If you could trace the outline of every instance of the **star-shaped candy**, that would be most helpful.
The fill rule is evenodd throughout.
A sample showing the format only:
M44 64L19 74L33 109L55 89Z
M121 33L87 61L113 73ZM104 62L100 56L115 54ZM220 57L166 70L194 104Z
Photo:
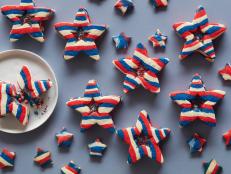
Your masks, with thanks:
M224 98L225 94L225 91L219 90L206 90L205 86L199 74L195 74L190 85L189 89L185 91L176 91L171 93L170 95L171 99L175 102L181 107L180 121L180 126L185 126L194 121L199 119L200 120L209 126L215 126L216 124L216 120L215 116L214 107L220 100Z
M10 5L2 6L1 9L2 13L11 21L13 26L12 27L10 34L10 41L14 42L18 40L25 35L28 34L33 38L38 41L41 42L45 42L43 30L44 32L44 22L50 19L53 14L54 14L54 10L49 8L40 7L36 7L34 1L35 0L21 0L21 1L20 5Z
M183 48L179 56L180 59L183 59L187 57L196 51L200 53L205 56L207 60L213 62L216 56L213 44L213 40L220 36L221 35L226 31L226 26L222 24L216 23L209 23L208 17L206 12L204 8L201 6L199 6L192 22L183 22L175 23L173 26L174 29L185 41Z
M160 91L160 86L159 81L157 75L165 66L169 61L169 59L167 58L150 58L146 49L140 42L137 46L133 55L133 57L129 57L119 59L115 59L113 62L116 68L126 75L126 76L123 83L123 90L125 94L141 85L146 89L153 93L159 93Z
M77 12L75 16L75 19L73 23L67 22L60 22L55 24L55 28L57 32L61 34L67 42L65 48L64 55L64 59L68 60L73 58L79 54L81 52L85 53L86 54L90 57L95 60L100 60L99 51L96 45L95 41L106 31L107 27L106 25L96 25L91 23L90 17L86 9L84 8L80 8Z
M203 163L204 169L204 174L220 174L222 171L222 167L220 166L219 165L216 161L217 160L213 159L209 162L205 163Z
M131 40L131 37L126 36L124 32L122 32L117 36L113 36L112 38L115 44L115 47L118 49L127 49L129 44Z
M102 143L100 139L96 139L94 142L88 145L89 151L90 156L93 157L102 157L103 155L104 150L107 148L107 145Z
M129 154L127 162L130 164L135 163L143 157L146 156L152 159L157 161L159 163L163 163L164 159L160 148L159 147L159 143L167 138L171 132L169 128L164 128L160 129L153 127L151 121L147 112L143 110L143 111L140 112L138 119L134 127L125 128L117 131L118 136L123 140L129 145Z
M57 133L56 136L58 147L63 148L69 148L71 146L73 139L74 135L72 133L68 132L66 128L63 128L60 133Z
M15 156L16 158L16 154L15 152L11 152L7 149L5 148L3 149L2 150L2 151L0 155L0 169L9 168L7 167L12 167L14 166Z
M229 130L223 134L223 137L225 141L226 146L230 146L231 144L231 129Z
M197 133L195 133L187 142L189 146L190 150L191 153L198 152L200 152L200 154L203 150L203 146L204 147L207 141Z
M34 158L34 162L43 168L49 167L52 163L51 154L51 152L47 151L42 150L44 149L38 148L37 151L37 153L35 157Z
M120 96L113 95L103 96L100 92L99 87L96 81L97 80L90 80L87 85L84 93L84 97L74 98L70 99L66 104L73 109L81 113L82 117L82 120L80 125L81 129L81 131L84 131L90 128L94 125L98 125L112 132L116 131L115 130L115 127L112 118L110 114L115 107L119 104L121 100Z
M68 165L63 166L61 169L61 173L64 174L80 174L81 170L81 168L77 166L74 162L75 161L70 161Z
M119 0L115 3L114 7L119 10L121 11L122 15L125 15L127 12L128 11L132 9L133 9L134 5L132 0Z
M157 29L156 33L153 35L152 35L147 39L152 43L153 47L160 47L165 48L166 46L167 36L163 35L159 29Z
M151 2L154 6L156 8L163 7L167 7L168 5L168 0L151 0Z
M231 65L227 63L223 69L219 70L219 74L221 75L224 80L231 80Z

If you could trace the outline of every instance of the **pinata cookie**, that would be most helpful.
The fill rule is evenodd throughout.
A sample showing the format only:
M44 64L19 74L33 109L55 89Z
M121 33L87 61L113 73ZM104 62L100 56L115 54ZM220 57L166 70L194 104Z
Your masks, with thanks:
M47 151L42 150L44 149L38 148L37 149L37 153L35 157L34 158L34 162L41 167L44 168L48 167L52 165L51 152Z
M15 152L11 152L7 149L6 148L2 149L2 151L0 155L0 169L6 169L4 168L14 167L14 163L16 155L16 154Z
M89 151L89 155L92 157L102 157L103 155L103 153L107 147L107 145L102 143L100 139L96 139L94 142L88 145Z
M225 91L219 90L206 90L205 86L199 74L195 74L191 82L189 89L185 91L175 91L170 94L171 99L178 104L181 108L180 121L179 120L180 126L182 126L183 127L187 125L196 120L200 120L207 125L212 127L216 125L216 119L214 109L214 107L217 103L218 102L223 99L225 95Z
M127 36L126 35L124 32L121 32L119 35L115 36L112 37L113 40L115 44L115 47L118 49L127 49L129 44L131 40L131 37Z
M54 10L49 8L40 7L36 7L35 4L34 0L21 0L21 1L20 5L10 5L2 6L1 8L2 14L6 16L12 23L12 28L10 34L10 41L14 42L19 40L22 37L27 34L31 36L34 39L40 42L45 42L43 30L44 32L44 22L50 19L54 13Z
M117 0L117 1L114 6L115 8L121 11L122 15L125 15L126 13L134 8L133 0Z
M126 93L133 90L139 86L141 85L142 86L146 89L153 93L159 93L160 91L160 86L159 81L157 75L166 65L169 61L169 59L167 58L153 58L149 57L148 53L145 47L140 43L139 43L136 48L134 53L132 57L128 56L125 58L117 59L113 60L113 62L114 66L124 74L126 75L126 76L123 83L123 92Z
M159 146L159 143L164 140L168 137L171 131L169 128L162 128L160 129L153 127L148 113L144 110L140 112L138 119L134 127L130 127L118 130L117 133L118 136L129 145L129 154L127 162L130 164L135 163L145 156L157 161L157 162L163 164L164 160L161 150Z
M227 63L224 68L219 71L219 73L222 77L224 80L231 80L231 65Z
M174 24L173 27L174 29L185 41L183 48L179 56L180 59L184 59L196 51L200 53L205 56L205 57L208 61L213 62L216 56L213 44L213 40L220 36L221 35L226 31L226 26L222 24L216 23L211 23L209 22L207 14L205 10L202 6L199 6L192 22L179 22Z
M98 25L92 24L90 17L86 9L84 8L80 8L77 12L75 16L75 19L73 23L67 22L60 22L55 24L55 28L58 33L64 37L64 38L67 42L65 48L64 55L64 59L67 60L72 59L76 56L81 52L85 53L86 54L91 58L95 60L100 60L99 51L96 45L95 41L106 31L107 27L106 25Z
M100 91L99 87L96 80L90 80L87 85L83 97L73 98L72 98L65 104L68 106L77 111L81 113L82 117L82 120L80 125L81 129L81 131L84 131L90 128L94 125L98 125L110 131L110 132L114 132L115 128L114 123L110 114L116 106L120 103L122 97L114 95L103 96Z

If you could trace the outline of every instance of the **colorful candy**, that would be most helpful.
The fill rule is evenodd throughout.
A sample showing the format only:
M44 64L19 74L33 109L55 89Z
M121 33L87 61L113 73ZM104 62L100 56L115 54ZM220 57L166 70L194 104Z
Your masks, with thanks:
M66 128L63 128L60 133L57 133L56 136L58 147L65 148L69 148L71 146L73 139L73 137L74 135L66 130Z
M183 48L179 56L180 59L184 59L196 51L200 53L205 56L208 61L213 62L216 56L213 44L213 40L220 36L221 35L226 31L226 26L222 24L216 23L209 23L208 17L206 12L204 8L201 6L199 6L192 22L183 22L175 23L173 26L174 29L185 41Z
M9 168L7 167L12 167L14 166L15 156L16 158L16 153L14 152L7 151L9 150L5 148L3 149L2 150L2 151L0 155L0 169Z
M107 145L102 143L100 140L101 139L96 139L94 142L88 145L89 151L90 156L95 157L102 157L103 155L104 150L107 148Z
M96 80L90 80L87 85L84 93L84 97L74 98L70 99L66 104L73 109L81 113L82 117L82 120L80 125L81 129L81 131L84 131L90 128L94 125L98 125L112 132L116 131L115 130L115 127L112 118L110 114L115 107L119 104L121 100L120 96L110 95L106 96L102 96L100 92L99 87Z
M155 8L164 7L168 6L168 0L151 0L151 1Z
M128 11L134 8L134 5L132 0L119 0L115 3L114 7L119 10L121 11L122 15L125 15L127 12Z
M84 8L80 8L77 12L75 16L75 19L73 23L67 22L60 22L55 24L55 28L59 34L61 34L67 41L65 48L64 55L64 59L68 60L72 59L76 56L81 52L85 53L86 54L90 57L95 60L100 60L99 51L95 43L95 39L96 40L106 31L107 27L106 25L95 25L91 23L90 17L86 9Z
M231 65L230 64L226 64L224 68L219 71L219 73L222 77L224 80L231 80Z
M34 162L43 168L49 167L52 163L51 154L51 152L47 151L42 150L44 149L38 148L37 151L37 153L35 157L34 158Z
M199 74L195 74L193 77L192 81L188 90L184 91L176 91L171 93L170 95L171 99L175 102L181 107L180 121L180 126L185 126L196 120L200 120L209 126L215 126L216 124L216 119L214 110L214 106L222 99L223 99L225 95L225 91L219 90L206 90L205 86Z
M72 161L70 161L68 165L65 165L65 166L61 168L61 173L64 174L80 174L81 170L79 166L78 168L75 163Z
M231 144L231 129L229 130L223 134L223 137L225 141L226 146L230 146Z
M166 65L169 61L169 59L167 58L150 58L146 49L140 42L137 46L133 55L133 57L128 57L120 59L115 59L113 62L116 68L126 75L126 76L123 83L123 90L125 94L141 85L142 86L146 89L153 93L159 93L160 91L160 86L159 81L157 75Z
M194 133L194 134L187 142L189 146L190 150L191 153L198 152L202 153L201 152L203 151L203 147L204 147L207 141L205 140L207 139L205 139L198 134L196 133Z
M166 46L167 36L163 35L159 29L157 29L156 33L153 35L152 35L147 39L152 43L153 47L160 47L165 48Z
M157 161L159 163L163 163L164 159L160 148L159 147L159 143L164 140L168 137L171 131L169 128L162 128L160 129L153 127L148 113L144 110L140 112L138 119L134 127L125 128L117 131L117 135L124 141L129 145L129 152L128 161L126 162L130 163L128 164L135 163L143 157L146 156L152 159Z
M10 41L14 42L18 40L27 34L29 35L36 40L40 42L44 42L45 41L43 32L44 30L44 22L50 19L53 14L54 14L54 10L49 8L40 7L36 7L34 1L35 0L21 0L21 1L20 5L10 5L2 6L1 9L2 13L12 22L12 28L10 34Z
M222 167L220 166L219 165L216 161L217 160L213 159L211 161L207 163L203 163L204 169L204 174L220 174L222 171Z
M115 44L115 47L118 49L127 49L129 44L131 40L131 37L126 36L124 32L121 33L117 36L113 36L112 38Z

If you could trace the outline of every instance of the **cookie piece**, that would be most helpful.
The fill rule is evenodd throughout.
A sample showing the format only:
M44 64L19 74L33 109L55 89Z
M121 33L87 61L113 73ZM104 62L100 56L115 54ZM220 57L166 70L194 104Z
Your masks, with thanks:
M73 59L76 56L81 52L85 53L87 55L91 58L95 60L100 60L99 51L96 45L95 41L106 31L107 27L106 25L98 25L92 24L90 17L86 9L84 8L80 8L77 12L75 16L75 19L73 23L67 22L60 22L55 24L55 28L58 33L67 41L65 48L64 55L64 59L67 60Z
M192 22L180 22L173 24L173 28L185 41L183 48L179 56L180 59L184 59L196 51L197 52L201 53L208 61L213 62L216 56L213 44L213 40L214 40L224 33L226 30L226 26L222 24L216 23L211 23L209 22L207 14L204 8L205 7L199 6Z
M102 157L103 155L103 153L107 147L107 145L102 143L100 139L96 139L94 142L88 145L89 151L89 155L92 157Z
M125 15L126 13L134 8L134 5L132 0L117 0L117 1L114 6L115 8L121 11L122 15Z
M127 36L126 35L124 32L121 32L119 35L115 36L112 37L113 40L115 44L115 47L118 49L127 49L129 44L131 40L131 37Z
M79 112L82 116L82 120L80 125L81 129L81 131L84 131L90 128L94 125L98 125L110 131L110 132L114 132L115 128L114 123L110 114L116 106L120 103L122 97L114 95L103 96L100 91L99 87L96 80L90 80L87 85L84 93L84 97L72 98L66 103L66 105Z
M136 123L134 127L130 127L118 130L117 134L123 141L129 145L129 154L127 162L130 164L135 163L143 157L146 156L162 164L164 160L161 150L159 147L159 143L164 140L168 137L171 131L169 128L162 128L160 129L153 127L150 118L148 114L144 109L140 113Z
M14 165L16 154L15 152L10 152L8 149L4 148L3 150L2 148L2 151L0 155L0 169L6 169L4 168L14 167Z
M190 85L189 89L185 91L175 91L170 94L171 99L175 102L181 107L180 120L179 122L182 127L186 126L196 120L199 120L211 127L216 126L216 119L214 110L214 106L222 99L223 99L225 95L225 91L219 90L207 90L202 80L200 75L198 73L194 75Z
M145 47L140 43L139 43L136 48L134 53L132 57L127 56L126 58L117 59L113 60L113 63L117 69L121 71L122 73L126 75L126 76L123 83L123 92L126 93L133 90L139 86L143 86L146 89L153 93L159 93L160 91L160 86L159 81L157 75L166 65L169 61L169 59L167 58L153 58L149 57L148 53Z
M21 0L21 1L20 5L6 5L1 7L1 11L3 15L5 15L12 23L12 28L10 32L10 41L13 42L17 41L25 35L29 35L34 39L40 42L45 42L43 30L44 32L44 22L49 20L52 16L54 14L54 10L49 8L39 7L35 6L35 4L34 0Z
M58 147L63 148L69 148L71 146L73 139L74 135L72 133L68 132L66 128L64 128L59 132L61 133L57 133L56 136Z
M80 174L81 170L81 168L77 166L74 162L75 161L70 161L68 164L68 165L63 166L61 169L61 173L64 174Z
M223 138L225 141L226 146L230 146L231 144L231 129L229 130L223 134Z
M221 75L224 80L231 80L231 65L227 63L223 69L219 70L219 74Z
M168 37L165 35L164 36L158 28L155 34L150 36L148 39L154 48L157 47L165 48L166 46L166 42Z
M204 169L204 174L220 174L222 171L222 167L217 163L215 159L213 159L209 162L205 163L203 163Z
M168 6L168 0L151 0L151 2L154 6L155 8L166 7Z
M202 152L205 145L207 141L197 133L194 133L193 135L187 142L189 146L190 150L191 153L200 152L200 153Z
M37 149L37 153L35 157L34 158L34 162L41 167L44 168L48 167L52 165L51 152L43 150L44 149L38 148Z

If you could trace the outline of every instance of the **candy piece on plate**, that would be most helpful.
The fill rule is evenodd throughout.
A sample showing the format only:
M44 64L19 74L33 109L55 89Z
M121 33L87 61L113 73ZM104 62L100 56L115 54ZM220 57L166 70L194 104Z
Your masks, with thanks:
M223 69L219 70L219 74L221 75L224 80L231 80L231 65L227 63Z
M127 36L126 35L124 32L121 32L119 35L115 36L112 37L113 40L115 44L115 47L118 49L127 49L131 40L131 37Z
M217 103L218 102L223 99L225 95L225 91L219 90L207 90L202 80L200 75L198 73L194 75L190 85L189 89L185 91L175 91L170 94L171 99L178 104L181 108L180 119L179 124L183 127L195 121L195 120L199 120L211 127L216 126L216 119L214 109L214 107Z
M155 47L160 47L165 48L166 46L167 36L162 34L160 30L158 28L156 32L153 36L152 34L148 39L152 44L152 45L155 49Z
M77 166L74 162L75 161L70 161L68 164L68 165L63 166L61 169L61 173L64 174L80 174L81 170L81 168Z
M10 41L13 42L17 41L25 35L27 34L29 35L36 40L40 42L45 42L43 30L44 32L44 22L50 19L54 13L54 10L49 8L40 7L36 7L35 4L34 0L21 0L21 1L20 5L6 5L1 7L1 10L2 14L6 16L12 23L12 28L10 32Z
M0 169L4 169L9 167L13 167L14 165L16 154L15 152L11 152L7 149L5 148L3 149L2 150L2 151L0 155Z
M200 152L202 152L205 145L207 141L197 133L194 133L193 135L187 142L189 146L190 150L191 153L198 152L202 153Z
M215 53L214 45L213 44L213 40L217 38L221 35L226 31L226 26L222 24L216 23L211 23L209 22L207 14L204 8L205 7L199 6L192 22L179 22L174 24L173 27L174 29L185 41L183 48L179 56L180 59L184 59L196 51L197 52L201 53L208 61L213 62L216 56Z
M100 91L99 87L96 80L89 80L84 93L84 97L73 98L69 100L66 104L66 105L79 112L82 116L82 120L80 125L81 129L81 131L84 131L90 128L94 125L98 125L110 131L110 132L114 132L115 128L114 123L110 114L116 106L120 103L122 97L114 95L103 96Z
M168 5L168 0L151 0L151 2L154 6L156 8L163 7L167 7Z
M146 89L153 93L159 93L160 91L160 86L159 81L157 75L166 65L169 61L169 59L164 57L160 58L153 58L149 57L148 53L145 47L140 43L139 43L136 48L134 53L132 57L128 56L126 58L122 58L113 60L113 63L117 69L121 71L122 73L126 75L126 76L123 83L123 92L126 93L133 90L139 86L141 85L142 86Z
M75 16L75 19L73 23L67 22L60 22L55 24L55 27L56 31L65 38L67 42L65 48L64 55L64 59L67 60L72 59L76 56L81 52L85 53L87 55L91 58L95 60L100 60L99 51L96 45L95 41L106 31L107 27L106 25L98 25L92 24L90 17L86 9L84 8L80 8L77 12Z
M96 139L94 142L88 145L89 151L90 156L93 157L102 157L103 155L104 150L107 148L107 145L102 143L100 139Z
M135 163L145 156L157 161L157 162L163 164L164 160L161 150L159 146L159 143L167 138L170 134L171 130L168 128L162 128L160 129L153 127L150 118L148 114L145 110L142 110L139 115L138 119L134 127L122 128L124 129L117 130L117 134L123 141L129 145L129 154L127 162L130 164Z
M73 140L73 136L74 136L72 133L68 132L66 128L63 128L60 132L56 134L56 136L58 147L65 148L69 148L71 145Z
M203 163L204 169L204 174L220 174L222 171L222 167L217 163L215 159L210 160L212 161L206 163L206 162Z
M231 129L229 130L223 134L223 138L225 141L226 146L230 146L231 144Z
M130 10L134 8L134 5L132 0L119 0L115 3L114 7L119 10L121 11L122 15L124 15Z
M35 157L34 158L34 162L43 168L44 168L48 167L52 165L51 152L43 150L44 149L38 148L37 149L37 153Z

